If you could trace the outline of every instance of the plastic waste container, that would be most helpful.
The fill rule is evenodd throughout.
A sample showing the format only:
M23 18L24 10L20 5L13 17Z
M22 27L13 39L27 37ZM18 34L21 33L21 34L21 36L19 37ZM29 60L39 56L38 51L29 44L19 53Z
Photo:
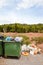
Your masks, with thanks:
M21 43L19 42L9 41L5 41L4 39L3 43L4 41L4 55L5 57L10 56L15 56L19 58L21 55Z
M0 40L0 56L4 55L3 54L2 42L2 40Z

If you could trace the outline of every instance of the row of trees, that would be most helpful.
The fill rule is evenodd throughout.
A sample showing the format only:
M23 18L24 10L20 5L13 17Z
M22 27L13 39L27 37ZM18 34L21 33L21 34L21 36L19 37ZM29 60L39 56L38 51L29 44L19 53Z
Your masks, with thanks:
M26 33L31 32L39 32L43 33L43 24L31 24L33 25L21 24L16 23L14 24L8 24L0 25L0 32L16 32L21 33L25 33L28 32Z

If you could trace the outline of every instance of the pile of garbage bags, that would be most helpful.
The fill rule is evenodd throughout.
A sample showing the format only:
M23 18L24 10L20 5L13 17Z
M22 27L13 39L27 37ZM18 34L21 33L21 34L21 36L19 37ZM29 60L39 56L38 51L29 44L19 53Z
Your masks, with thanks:
M7 36L5 40L8 41L14 41L14 38L9 36L8 37Z
M21 52L25 54L27 54L24 52L26 52L33 55L39 54L41 51L40 47L39 49L35 44L28 45L24 44L23 46L22 44Z
M15 37L15 38L8 36L8 38L7 36L5 40L7 41L11 41L20 42L24 39L21 37Z

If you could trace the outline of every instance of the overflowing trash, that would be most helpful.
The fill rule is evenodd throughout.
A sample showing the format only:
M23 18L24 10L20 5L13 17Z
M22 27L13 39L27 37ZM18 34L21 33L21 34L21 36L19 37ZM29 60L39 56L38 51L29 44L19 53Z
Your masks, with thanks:
M5 40L8 41L14 41L14 38L9 36L8 37L7 36Z
M39 54L41 51L41 49L36 46L36 45L32 43L33 44L28 45L24 44L21 46L21 51L22 55L26 55L26 56L30 54L35 55ZM15 37L15 38L8 36L8 38L7 36L5 40L8 41L10 41L21 42L23 41L23 37Z
M15 37L15 39L13 39L17 42L20 42L24 39L21 37Z
M41 52L41 49L39 48L34 44L28 45L24 44L23 46L22 44L22 50L21 48L22 52L21 50L22 54L22 55L26 55L30 54L35 55Z

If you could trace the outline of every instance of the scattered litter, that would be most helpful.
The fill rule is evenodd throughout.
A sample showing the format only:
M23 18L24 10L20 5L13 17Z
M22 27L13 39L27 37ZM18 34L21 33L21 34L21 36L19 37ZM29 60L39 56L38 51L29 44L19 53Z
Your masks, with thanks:
M30 54L34 55L34 51L30 51Z
M26 44L25 44L23 45L22 46L22 51L26 51L26 47L27 49Z
M25 51L26 52L22 52L22 55L27 56L29 55L29 53Z
M22 44L22 55L23 55L27 54L28 56L28 52L29 53L33 55L36 55L41 52L41 49L39 48L34 44L28 45L24 44L23 46ZM26 54L25 52L26 50Z

